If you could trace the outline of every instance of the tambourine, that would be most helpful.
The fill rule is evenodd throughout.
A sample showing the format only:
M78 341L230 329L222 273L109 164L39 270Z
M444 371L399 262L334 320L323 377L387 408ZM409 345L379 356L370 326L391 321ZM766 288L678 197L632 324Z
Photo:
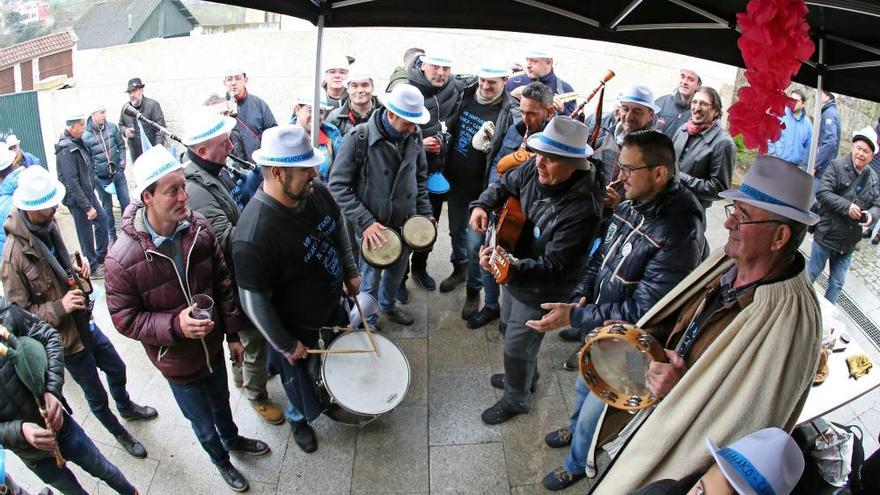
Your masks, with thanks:
M611 406L623 410L634 411L653 406L659 399L650 392L645 381L650 362L668 362L663 347L654 337L631 324L612 324L592 331L587 337L587 342L578 355L580 372L588 388L601 400Z

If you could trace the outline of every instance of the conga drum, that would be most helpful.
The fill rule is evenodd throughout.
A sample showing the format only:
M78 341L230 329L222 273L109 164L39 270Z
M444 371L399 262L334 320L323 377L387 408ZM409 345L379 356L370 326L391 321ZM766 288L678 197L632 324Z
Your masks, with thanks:
M645 382L649 365L653 362L667 362L663 346L653 337L632 324L612 324L595 330L588 335L586 344L578 354L580 372L588 388L602 401L615 408L632 411L643 409L655 405L659 399L650 392Z
M437 229L435 224L428 217L420 216L413 216L404 222L402 232L404 241L413 251L425 251L430 250L437 238Z
M400 259L402 252L402 243L400 237L394 230L389 229L381 231L386 239L386 243L373 249L369 248L366 239L362 239L361 250L361 254L367 263L377 268L383 269L388 268Z

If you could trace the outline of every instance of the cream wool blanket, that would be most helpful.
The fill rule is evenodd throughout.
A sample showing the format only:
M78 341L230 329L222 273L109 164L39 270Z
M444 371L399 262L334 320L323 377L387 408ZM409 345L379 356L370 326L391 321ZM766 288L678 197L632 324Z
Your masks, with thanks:
M753 300L715 340L671 392L655 409L621 452L617 460L593 493L601 495L625 494L653 481L661 479L680 479L712 464L705 446L707 436L718 445L727 445L748 434L766 427L776 426L788 431L792 430L803 407L817 367L821 336L821 319L819 305L806 271L787 280L756 287ZM639 326L648 326L681 305L686 298L702 288L733 264L719 251L713 254L647 313L639 322Z

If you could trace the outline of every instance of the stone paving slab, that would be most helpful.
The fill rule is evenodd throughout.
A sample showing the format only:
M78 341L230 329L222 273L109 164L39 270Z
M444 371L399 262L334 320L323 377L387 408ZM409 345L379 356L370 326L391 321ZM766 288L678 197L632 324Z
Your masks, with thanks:
M510 493L506 470L504 451L502 443L485 443L473 445L431 446L430 453L431 492L447 494L475 494L498 495Z
M429 492L428 438L427 440L428 407L423 406L401 406L391 413L381 417L360 431L358 435L351 485L351 493L363 494Z

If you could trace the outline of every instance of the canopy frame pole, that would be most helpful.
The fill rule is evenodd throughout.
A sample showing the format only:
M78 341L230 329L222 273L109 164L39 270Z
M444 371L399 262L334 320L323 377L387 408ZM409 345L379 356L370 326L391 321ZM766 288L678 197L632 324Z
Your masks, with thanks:
M535 0L514 0L514 1L559 15L595 27L600 27L600 22L596 20L570 11Z
M324 34L325 16L323 12L319 14L317 23L315 57L314 90L313 89L311 133L312 146L317 148L319 140L318 138L320 130L319 122L320 122L319 112L321 111L321 97L320 99L322 77L321 77L323 34ZM322 8L326 4L322 2Z
M728 21L688 2L683 0L667 0L670 2L700 15L713 21L718 24L728 28L732 27L731 23Z
M815 95L813 124L808 163L807 172L812 175L815 169L815 165L819 142L820 129L822 121L821 115L822 103L823 81L824 63L825 37L821 33L818 38L817 55L817 62L816 66L817 72L817 82Z
M637 8L644 0L634 0L625 8L620 13L617 17L613 20L609 26L611 30L615 30L619 24Z

